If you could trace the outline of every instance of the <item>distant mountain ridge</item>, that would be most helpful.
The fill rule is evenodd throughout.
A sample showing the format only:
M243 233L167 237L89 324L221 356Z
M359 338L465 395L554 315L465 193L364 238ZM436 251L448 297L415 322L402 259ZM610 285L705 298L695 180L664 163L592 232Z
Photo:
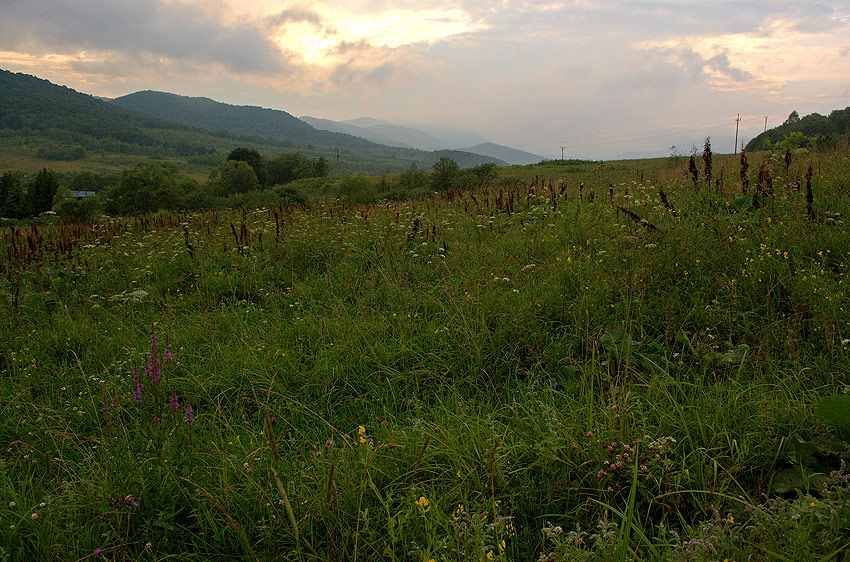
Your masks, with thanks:
M380 144L405 148L413 148L413 147L396 139L383 135L368 128L341 122L307 116L302 116L299 119L317 129L333 132L343 133L358 137Z
M271 139L296 146L338 150L343 149L365 155L389 158L430 165L438 159L437 154L412 148L386 145L350 134L343 129L335 131L317 129L285 111L254 106L232 105L202 97L189 97L165 92L141 91L113 99L112 103L117 106L194 127ZM452 151L451 156L462 167L469 167L491 162L501 165L508 163L494 157L460 151Z
M523 165L539 163L544 160L544 157L527 152L494 143L488 142L478 144L474 146L462 148L460 150L474 153L501 159L512 164Z
M341 121L335 121L303 115L300 119L318 129L337 132L342 132L391 146L412 147L429 150L440 150L453 149L499 159L510 164L531 164L544 160L541 156L494 143L475 133L458 129L420 125L402 125L368 117L358 118Z

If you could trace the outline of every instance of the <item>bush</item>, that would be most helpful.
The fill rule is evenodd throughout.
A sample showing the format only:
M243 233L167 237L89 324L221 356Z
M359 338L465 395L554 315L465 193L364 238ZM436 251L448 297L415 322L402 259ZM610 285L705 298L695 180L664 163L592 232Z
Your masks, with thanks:
M214 193L221 196L250 192L260 188L260 183L254 169L247 163L243 161L229 160L220 165L211 172L210 177L210 184Z
M371 202L376 199L376 194L375 189L371 181L367 178L363 176L351 176L343 179L339 184L336 191L336 196L343 201L352 204L357 204Z
M304 196L295 189L290 187L281 187L276 188L274 191L280 199L280 203L284 205L301 206L306 206L306 200Z
M102 209L100 201L95 195L89 197L74 199L67 199L60 202L56 205L55 210L60 217L74 221L83 222L93 219L100 215Z

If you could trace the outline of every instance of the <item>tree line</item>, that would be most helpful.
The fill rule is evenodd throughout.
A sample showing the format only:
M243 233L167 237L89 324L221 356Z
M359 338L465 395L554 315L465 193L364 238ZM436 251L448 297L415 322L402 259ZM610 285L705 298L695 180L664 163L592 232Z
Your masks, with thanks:
M312 158L296 152L266 157L253 149L241 147L232 151L224 162L214 168L203 182L185 175L175 163L143 162L118 174L101 175L91 172L57 174L44 168L33 177L7 171L0 179L0 216L17 219L35 216L51 210L64 217L82 220L103 212L113 215L143 214L163 210L290 204L304 204L308 196L328 196L353 204L385 199L405 199L439 191L461 190L491 183L497 178L496 164L486 164L463 170L451 157L443 157L428 171L419 170L415 161L405 173L392 176L349 176L328 179L329 165L325 157ZM294 182L307 192L289 186Z

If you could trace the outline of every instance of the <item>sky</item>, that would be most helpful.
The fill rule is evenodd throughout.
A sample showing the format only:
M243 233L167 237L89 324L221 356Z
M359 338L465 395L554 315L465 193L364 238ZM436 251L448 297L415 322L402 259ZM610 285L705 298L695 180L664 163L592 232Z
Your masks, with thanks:
M260 106L334 120L371 117L400 123L438 125L473 131L495 142L551 158L569 157L600 159L629 155L688 153L710 136L714 152L733 152L737 114L741 114L739 144L769 127L781 124L791 112L824 114L850 106L850 1L752 0L747 1L565 0L522 1L502 0L327 0L323 2L222 0L0 0L0 68L34 75L97 96L113 97L148 89L211 98L232 104Z

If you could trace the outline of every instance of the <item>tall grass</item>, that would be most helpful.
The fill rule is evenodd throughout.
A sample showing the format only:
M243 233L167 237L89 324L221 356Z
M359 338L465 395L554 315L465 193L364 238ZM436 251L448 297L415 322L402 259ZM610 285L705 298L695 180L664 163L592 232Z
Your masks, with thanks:
M834 559L844 555L849 504L842 464L849 435L814 412L818 399L846 391L848 366L846 152L796 155L786 172L782 158L758 155L774 178L772 189L742 196L742 187L697 190L685 165L667 160L513 168L489 188L419 200L355 206L340 203L105 220L78 228L49 224L3 231L2 397L0 404L0 543L12 560L49 559L513 560L634 559ZM156 384L141 371L167 336L173 354ZM737 157L712 155L716 169L737 170ZM803 180L812 165L812 211L808 212ZM132 400L137 381L144 385L142 402ZM787 538L814 537L804 548Z

